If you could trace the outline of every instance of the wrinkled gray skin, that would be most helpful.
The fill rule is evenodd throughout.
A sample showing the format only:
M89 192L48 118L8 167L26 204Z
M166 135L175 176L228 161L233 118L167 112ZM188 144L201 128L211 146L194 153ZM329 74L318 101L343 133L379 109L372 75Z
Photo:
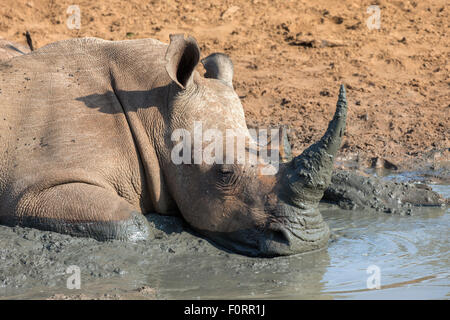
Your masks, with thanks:
M277 174L270 176L261 175L261 165L174 164L170 157L175 143L170 136L175 129L182 128L193 134L193 121L202 121L203 130L213 128L224 132L229 129L242 136L249 137L242 106L232 86L233 70L231 60L223 54L214 54L202 60L207 73L202 78L195 70L200 58L200 52L195 39L174 35L169 46L153 39L112 42L92 38L67 40L49 45L29 54L10 59L0 66L0 218L2 224L27 226L79 236L87 236L100 240L117 239L134 241L149 237L148 223L143 214L155 213L171 215L179 213L192 228L227 248L249 255L271 256L295 254L325 247L329 237L329 230L317 209L318 203L331 182L333 161L344 132L347 107L345 89L341 86L335 115L322 139L304 151L300 156L281 164Z

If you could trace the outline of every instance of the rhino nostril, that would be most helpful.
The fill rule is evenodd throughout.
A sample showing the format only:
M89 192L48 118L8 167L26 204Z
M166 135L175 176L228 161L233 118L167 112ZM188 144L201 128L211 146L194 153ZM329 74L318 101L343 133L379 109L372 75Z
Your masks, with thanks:
M291 236L289 232L286 228L282 226L277 225L272 227L269 231L270 232L269 236L271 240L277 242L281 244L284 244L289 246L291 242Z

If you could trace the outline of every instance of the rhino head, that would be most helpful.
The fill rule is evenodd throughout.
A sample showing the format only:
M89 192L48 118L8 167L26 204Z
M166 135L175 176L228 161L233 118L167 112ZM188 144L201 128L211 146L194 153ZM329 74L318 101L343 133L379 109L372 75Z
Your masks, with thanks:
M166 71L172 81L169 97L168 110L164 116L164 143L159 149L165 180L171 195L183 217L192 228L226 248L248 255L268 256L287 255L323 248L327 243L330 231L317 208L325 190L330 184L334 157L338 149L345 127L347 106L344 86L340 88L336 112L323 137L297 157L280 164L276 174L262 174L265 164L227 162L187 161L180 163L173 161L174 153L194 161L196 144L195 138L196 132L195 124L201 123L203 133L210 128L222 133L224 154L235 151L236 144L226 144L226 131L231 130L238 136L251 138L246 123L243 108L239 98L233 88L233 64L225 54L213 54L202 60L206 72L203 78L195 70L200 60L200 49L192 37L185 38L181 35L173 35L166 54ZM177 149L181 140L174 141L173 132L181 129L193 139L183 141L183 146L191 147L192 152Z

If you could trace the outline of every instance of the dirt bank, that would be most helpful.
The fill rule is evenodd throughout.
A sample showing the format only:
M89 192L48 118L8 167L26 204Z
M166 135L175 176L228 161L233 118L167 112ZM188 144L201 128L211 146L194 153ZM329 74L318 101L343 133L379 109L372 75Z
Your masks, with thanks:
M339 83L347 84L349 103L348 128L340 154L341 159L354 159L361 166L384 166L384 162L373 158L385 159L405 168L427 165L434 168L445 166L449 159L449 54L449 45L447 34L449 17L447 1L341 1L321 0L312 2L276 0L245 0L203 2L194 0L180 1L135 0L125 1L77 1L81 14L81 28L70 30L66 24L68 17L67 8L74 3L70 0L14 1L0 0L0 37L25 43L24 31L30 30L36 48L61 39L91 36L114 40L152 37L167 42L169 33L182 32L192 35L198 40L204 56L215 51L227 52L235 63L235 87L243 102L249 126L289 125L294 153L298 153L321 136L334 110ZM380 7L380 29L369 30L366 22L370 15L366 8L374 4Z

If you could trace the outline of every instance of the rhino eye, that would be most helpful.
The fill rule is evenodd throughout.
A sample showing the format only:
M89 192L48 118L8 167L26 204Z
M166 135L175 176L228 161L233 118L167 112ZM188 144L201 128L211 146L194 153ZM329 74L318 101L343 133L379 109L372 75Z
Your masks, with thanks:
M231 167L225 166L221 166L223 167L218 168L217 172L218 174L218 186L224 188L224 187L228 187L232 185L236 182L236 177L234 169Z
M229 174L233 174L234 170L231 168L227 167L223 167L220 169L220 173L225 175Z
M220 172L220 176L223 182L227 182L228 181L232 178L233 174L233 171L232 171L228 169L224 169L226 170L221 170Z

